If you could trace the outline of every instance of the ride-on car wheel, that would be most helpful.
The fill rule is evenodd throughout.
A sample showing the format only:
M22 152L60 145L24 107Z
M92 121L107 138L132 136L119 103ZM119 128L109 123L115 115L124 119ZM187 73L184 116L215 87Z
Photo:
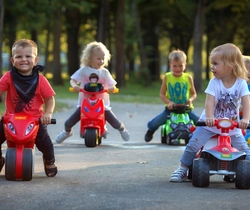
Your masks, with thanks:
M161 142L162 144L166 144L167 143L167 139L168 135L167 137L165 126L162 126L161 131Z
M210 176L209 172L210 168L209 160L204 158L196 158L198 159L194 159L193 163L192 174L192 182L193 186L198 187L205 187L209 186L209 180Z
M237 163L236 172L235 187L239 189L249 189L250 187L250 161L248 160L238 160Z
M5 160L5 178L8 180L15 180L16 178L16 149L14 148L7 148Z
M188 172L188 179L191 180L192 180L192 176L193 164L189 167Z
M25 148L23 151L23 155L22 172L22 180L26 181L30 181L32 179L33 171L33 153L31 148Z
M86 147L96 147L98 143L98 133L97 129L93 128L88 128L87 130L86 128L85 135L85 143Z
M98 145L101 145L102 141L102 137L98 137Z

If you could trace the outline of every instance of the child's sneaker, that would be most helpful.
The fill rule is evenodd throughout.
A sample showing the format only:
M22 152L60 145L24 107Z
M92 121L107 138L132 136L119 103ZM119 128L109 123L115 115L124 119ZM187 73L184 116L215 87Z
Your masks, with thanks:
M55 142L57 143L61 143L67 138L73 135L73 130L69 131L71 132L65 132L67 131L63 130L56 136Z
M153 136L154 132L149 130L146 132L146 133L144 138L146 142L150 142L153 138Z
M128 130L127 131L124 127L124 129L125 130L119 131L123 140L125 141L129 141L130 138Z
M175 170L171 176L170 181L171 182L182 182L186 180L187 180L187 172L186 170L178 169L176 170Z

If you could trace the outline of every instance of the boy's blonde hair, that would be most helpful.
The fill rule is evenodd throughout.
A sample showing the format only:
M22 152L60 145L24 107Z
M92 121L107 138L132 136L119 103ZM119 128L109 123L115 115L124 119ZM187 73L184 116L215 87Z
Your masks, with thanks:
M248 72L244 64L243 56L239 48L235 45L231 43L225 43L227 44L220 45L216 47L211 51L210 55L210 59L215 56L219 56L219 58L223 61L225 65L230 66L232 67L233 73L235 77L239 77L244 79L247 80L247 74Z
M12 57L15 53L17 48L20 47L24 47L22 48L28 47L32 47L35 55L37 56L38 52L38 48L36 43L33 41L29 39L19 39L21 40L16 40L12 46Z
M183 61L181 62L186 63L187 56L186 55L183 51L179 50L175 50L171 52L168 57L169 59L170 64L173 60L176 61Z
M89 43L82 52L81 61L81 66L90 66L91 55L92 56L94 52L94 50L98 49L104 53L104 63L102 67L107 66L111 58L111 55L109 51L103 43L94 41L94 42Z

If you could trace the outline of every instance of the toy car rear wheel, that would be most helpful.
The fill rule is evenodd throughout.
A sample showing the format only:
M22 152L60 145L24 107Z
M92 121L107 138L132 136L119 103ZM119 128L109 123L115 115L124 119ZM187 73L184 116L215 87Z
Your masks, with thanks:
M7 148L5 160L5 178L8 180L15 180L16 178L16 149L14 148Z
M32 180L33 170L33 152L31 148L25 148L23 151L23 156L22 173L22 180L24 181L28 181Z
M209 180L210 176L209 172L210 168L209 160L204 158L196 158L198 159L194 159L193 163L192 174L192 182L193 186L198 187L205 187L209 186Z
M188 172L188 179L191 180L192 180L192 176L193 164L189 167Z
M239 189L249 189L250 187L250 161L248 160L238 160L237 163L236 172L235 187Z
M102 141L102 137L99 137L98 140L98 145L101 145Z
M87 130L86 128L85 135L85 143L86 147L96 147L98 144L98 133L97 129L93 128L88 128Z
M165 128L166 127L162 126L161 131L161 142L162 144L166 144L167 142L168 134L167 136Z

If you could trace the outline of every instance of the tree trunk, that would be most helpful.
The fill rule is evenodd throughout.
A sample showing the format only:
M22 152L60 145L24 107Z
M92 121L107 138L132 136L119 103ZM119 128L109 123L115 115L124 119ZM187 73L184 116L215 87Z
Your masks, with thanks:
M63 82L61 74L62 72L61 73L60 55L60 44L61 26L61 12L62 11L58 10L57 11L55 14L54 26L53 31L53 40L54 38L53 44L54 42L53 51L53 66L52 64L53 70L52 68L53 76L53 84L56 85L63 85Z
M204 16L205 4L205 0L199 0L198 2L196 15L195 19L194 34L194 63L193 67L194 73L194 84L197 92L201 92L202 90L202 40L203 32Z
M3 75L2 70L2 48L3 32L4 16L4 0L0 0L0 78Z
M44 74L48 73L52 73L51 69L50 68L51 62L50 64L48 57L49 59L49 46L50 40L51 28L51 24L49 23L47 23L47 32L46 36L45 49L44 55L45 57L45 64L44 64L46 68L45 67Z
M100 7L100 11L98 23L97 36L97 41L101 42L106 45L107 34L109 26L109 0L101 0L100 2L101 6Z
M115 37L116 42L115 43L116 49L115 64L116 80L118 84L116 85L119 87L121 87L125 86L125 77L124 58L124 35L123 37L124 31L124 16L125 0L120 0L118 4L117 5L116 24Z
M68 50L67 54L68 62L68 72L69 76L73 74L80 66L79 57L80 50L79 49L78 38L80 25L80 21L81 17L79 12L78 10L74 10L72 11L68 11L66 16L68 24L67 31L67 38Z
M137 2L138 1L134 0L132 2L132 14L134 18L135 22L135 26L138 43L139 51L140 56L141 64L139 72L139 77L141 77L144 86L148 86L149 85L151 81L149 77L149 73L147 67L147 60L145 51L145 47L143 41L141 30L140 23L137 10Z

